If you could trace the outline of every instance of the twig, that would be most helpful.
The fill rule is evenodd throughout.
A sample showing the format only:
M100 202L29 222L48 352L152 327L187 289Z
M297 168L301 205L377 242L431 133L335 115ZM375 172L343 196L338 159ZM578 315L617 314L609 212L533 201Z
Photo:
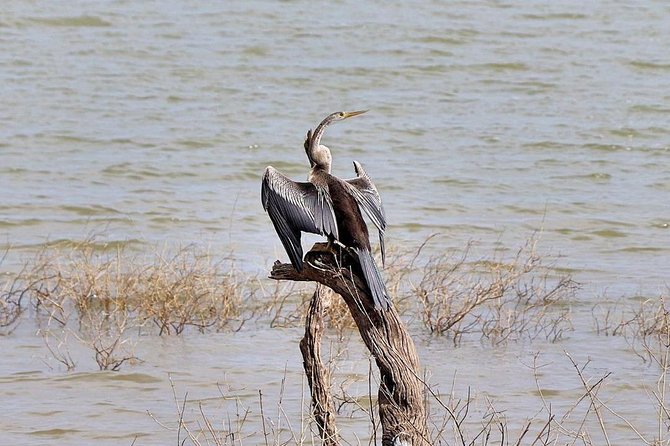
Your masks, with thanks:
M259 397L260 411L263 429L264 439L265 441L265 445L268 446L268 440L267 438L268 434L266 429L265 418L265 413L264 415L263 403L262 392L259 388Z

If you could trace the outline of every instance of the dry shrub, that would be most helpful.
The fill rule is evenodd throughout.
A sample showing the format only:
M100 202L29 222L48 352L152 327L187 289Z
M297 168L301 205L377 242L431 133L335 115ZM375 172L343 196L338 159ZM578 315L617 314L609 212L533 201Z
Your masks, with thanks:
M178 397L176 387L171 376L169 376L176 412L178 419L176 423L161 421L153 413L148 411L149 416L164 429L174 433L178 445L185 445L189 444L194 446L209 445L219 446L241 444L243 439L249 435L243 434L243 429L247 424L247 420L251 412L250 408L243 408L240 397L230 392L226 392L219 386L220 396L207 398L208 404L217 401L221 404L227 406L229 401L233 401L236 414L234 421L229 414L226 421L222 425L219 420L213 421L206 413L206 409L203 405L203 401L197 401L197 411L193 406L196 401L189 400L187 392L182 398Z
M69 370L75 368L76 364L70 352L71 342L76 341L90 349L100 370L117 370L127 361L135 358L132 352L134 345L130 332L134 325L133 305L130 296L133 281L125 269L122 250L110 255L99 251L94 243L85 243L77 246L54 246L46 249L38 254L27 274L32 301L37 313L41 334L54 359L62 364Z
M258 302L254 305L253 312L260 317L265 317L269 322L270 327L275 328L298 327L303 326L315 285L311 283L285 282L272 280L272 287L261 287ZM355 323L344 300L338 295L334 293L327 293L327 300L324 304L324 323L330 328L335 330L337 334L342 335L351 329L355 328Z
M328 289L329 292L323 293L323 321L324 325L335 332L339 339L343 339L344 334L356 328L356 326L349 309L344 300L340 295ZM295 313L298 317L296 326L304 324L306 315L309 310L309 305L313 292L309 293L303 293L301 302L298 311Z
M434 236L430 236L418 249L410 248L391 243L387 245L386 256L386 261L382 271L383 276L385 279L387 288L393 301L394 306L400 315L404 316L407 312L415 310L411 296L407 291L407 285L415 269L414 265L422 248Z
M303 319L305 310L301 307L311 289L314 284L268 280L257 280L256 290L251 298L245 301L245 310L256 318L256 322L267 323L272 328L279 328L300 326Z
M233 270L222 274L220 266L212 262L211 257L198 255L186 250L182 250L170 258L158 255L155 262L142 273L142 285L137 287L141 292L138 301L139 313L145 318L153 321L159 327L159 334L181 334L189 325L201 331L211 327L223 328L239 313L239 306L242 299L242 285Z
M459 258L439 256L431 257L419 272L420 280L413 288L413 292L420 302L423 323L433 335L448 335L458 344L464 335L476 334L497 344L511 340L543 338L553 342L561 338L566 330L571 329L569 304L579 286L568 276L553 277L551 269L544 265L543 260L536 252L536 239L532 238L510 259L479 260L473 263L468 262L469 246Z
M477 394L468 388L463 395L456 392L454 381L450 392L439 395L430 388L427 402L432 408L429 420L431 441L433 445L486 446L532 446L583 445L588 446L622 444L620 438L624 433L637 444L655 446L670 444L670 431L668 427L670 410L665 401L665 393L654 393L659 425L656 433L642 432L631 422L614 409L607 386L612 372L591 371L592 362L579 363L569 353L564 354L574 372L570 378L573 395L566 405L563 396L558 405L550 400L557 395L547 392L541 381L541 369L554 364L539 364L539 352L532 365L538 399L538 407L528 407L528 417L514 420L507 411L496 406L496 402L484 394ZM172 422L160 421L150 412L151 417L165 429L173 432L178 444L207 445L235 445L250 444L289 445L322 444L317 432L310 432L309 424L292 425L283 408L281 393L275 411L264 410L263 393L259 391L256 404L249 400L249 388L238 394L235 390L219 388L220 394L198 400L188 399L188 393L178 397L174 384L170 378L176 413ZM379 419L374 417L376 398L371 384L367 395L350 395L345 390L339 412L344 404L354 408L348 416L360 411L370 416L371 441L341 438L340 444L375 444L375 438L381 430ZM309 405L303 400L302 420L310 420ZM658 381L666 385L662 374ZM267 412L275 412L276 416L266 416ZM255 414L260 415L261 420L249 416ZM280 392L284 392L284 375ZM367 379L372 383L372 373Z
M354 329L356 326L355 322L345 301L340 295L333 292L327 294L330 296L329 301L324 306L324 321L328 327L336 331L341 336L347 331Z
M503 445L519 445L526 444L534 446L543 446L555 444L552 432L554 425L554 415L550 413L544 419L537 415L518 424L508 420L504 410L497 409L493 401L487 397L480 401L472 395L469 388L466 395L458 398L453 390L444 399L436 398L441 410L436 410L430 418L432 445L458 445L465 446L480 445L484 446Z
M82 244L64 250L57 248L43 251L37 258L29 274L33 301L38 312L47 314L64 325L72 315L76 315L81 330L91 325L91 321L101 315L106 321L115 320L117 325L126 325L130 319L134 326L144 326L146 321L150 321L158 328L159 334L181 334L189 325L201 331L211 327L221 328L238 315L243 286L233 268L226 272L206 254L199 253L190 247L168 257L162 253L156 253L150 264L121 250L117 250L112 253L100 252L94 245Z
M133 358L134 335L155 326L159 335L180 334L189 327L202 331L224 329L238 314L245 283L240 281L233 267L226 271L206 253L200 253L192 247L185 248L170 256L157 252L149 262L122 249L107 251L90 241L76 245L60 245L48 247L38 254L21 275L23 293L29 295L34 306L41 332L52 355L69 369L75 367L68 350L68 340L75 339L93 350L98 368L116 370L125 362Z
M532 409L530 417L525 420L508 419L504 410L498 410L491 399L471 396L469 387L466 396L457 399L452 386L451 394L439 396L428 389L437 405L432 404L432 444L439 445L531 445L583 445L587 446L621 444L622 434L635 439L634 444L657 446L670 444L670 407L667 402L668 388L667 376L669 371L670 344L666 343L660 355L656 357L662 366L654 389L649 389L650 401L656 413L656 432L644 432L613 407L613 397L619 389L608 392L607 386L612 372L603 372L601 367L597 367L598 372L591 372L592 363L590 359L580 363L565 351L566 360L574 371L572 378L565 376L575 384L570 387L571 397L559 396L560 401L550 401L557 394L547 391L545 385L541 384L542 368L556 366L552 363L540 364L540 352L535 355L532 367L537 392L542 406L538 409Z
M667 303L667 297L662 295L655 298L641 299L636 305L632 304L627 305L620 301L612 303L598 303L591 310L596 332L601 335L612 336L623 336L637 355L645 361L656 363L662 367L666 366L664 358L670 348L670 310Z
M536 252L536 238L531 238L511 259L495 258L468 262L470 244L460 257L432 256L425 264L418 266L421 252L434 236L430 236L415 252L392 245L387 253L387 261L383 273L396 310L402 315L414 314L417 296L422 321L432 334L449 336L458 344L465 334L476 333L494 343L503 343L511 340L543 338L552 341L560 340L566 330L572 329L570 318L570 302L579 286L568 276L555 276L552 270ZM263 290L262 313L269 313L271 326L299 326L303 323L313 288L290 283L281 285L277 284L270 290ZM344 301L336 296L325 308L324 322L341 336L355 328L355 324Z
M0 287L0 335L11 333L15 327L23 311L22 301L26 292L21 286L20 279L16 276L7 275ZM3 263L5 256L0 259L0 265Z
M609 303L601 302L592 307L592 316L597 334L608 336L622 336L643 338L666 333L669 329L667 317L669 311L666 307L666 296L659 296L655 298L640 299L637 305L630 304L626 305L621 301Z

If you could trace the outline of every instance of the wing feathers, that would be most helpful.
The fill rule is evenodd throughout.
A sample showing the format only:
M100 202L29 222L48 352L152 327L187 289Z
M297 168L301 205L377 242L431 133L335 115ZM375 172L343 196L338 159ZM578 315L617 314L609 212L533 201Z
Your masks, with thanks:
M303 264L303 252L301 244L301 231L332 236L338 239L338 231L332 201L326 189L309 182L296 182L283 175L271 166L266 169L261 186L261 200L264 208L268 213L278 235L294 267L301 271ZM384 241L383 236L386 225L385 215L377 189L359 164L354 162L357 178L346 181L352 194L360 207L371 219L379 231L382 260L384 260ZM381 310L389 309L390 299L380 272L370 251L366 249L354 248L376 309Z
M386 217L381 198L375 185L365 171L360 163L353 161L354 167L357 177L352 179L345 180L350 186L350 190L360 207L366 214L377 228L379 232L380 247L382 258L382 264L385 264L385 255L384 234L386 226Z
M378 310L387 310L390 305L390 299L380 272L375 263L372 254L366 249L353 248L353 251L357 254L361 267L364 276L374 302L375 308Z
M338 236L337 227L332 202L327 192L309 182L296 182L285 176L271 166L266 169L261 186L261 200L264 208L268 213L280 239L288 254L292 264L298 270L302 269L302 261L303 253L300 240L302 231L324 235Z

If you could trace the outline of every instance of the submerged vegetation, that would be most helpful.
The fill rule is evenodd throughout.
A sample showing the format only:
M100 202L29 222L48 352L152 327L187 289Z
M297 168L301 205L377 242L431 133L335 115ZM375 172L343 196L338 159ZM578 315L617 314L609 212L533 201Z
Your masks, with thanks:
M561 339L565 332L571 330L570 304L579 285L568 276L555 274L536 251L536 239L531 239L510 259L496 257L469 263L467 248L460 257L452 258L441 256L432 257L419 271L419 281L411 290L420 303L422 321L431 334L448 336L457 344L465 336L475 333L495 344L499 344L512 340L544 338L552 342Z
M246 285L237 275L233 266L214 262L209 255L189 249L182 249L170 256L157 251L149 260L119 249L113 252L101 251L92 242L74 246L50 246L39 253L6 286L3 294L2 319L3 325L8 328L18 320L18 314L30 308L45 343L54 358L69 370L77 366L69 353L70 342L78 342L90 348L100 369L118 370L125 361L136 360L132 348L140 334L155 333L159 335L181 334L189 328L199 332L224 329L239 316L242 297Z
M111 250L100 249L98 244L88 241L77 245L50 245L25 264L19 273L4 283L0 311L0 322L7 332L28 307L51 353L69 369L76 367L66 353L68 340L76 340L92 348L99 368L117 370L123 362L133 359L132 346L138 334L177 335L187 332L206 332L239 329L247 320L264 321L273 327L301 326L307 307L309 285L299 287L294 283L270 283L257 276L240 272L232 259L218 260L192 246L170 253L158 250L151 255L141 255L117 246ZM456 344L467 338L478 337L496 344L540 337L555 342L571 329L570 304L577 286L571 277L556 275L536 252L535 239L531 240L511 258L496 254L495 258L470 260L467 248L460 256L434 256L423 262L419 261L424 244L415 253L391 249L386 270L389 289L395 297L396 306L404 316L418 315L422 326L430 335L446 337ZM339 298L327 306L326 323L341 334L355 327L346 306Z
M50 357L66 370L77 369L80 360L71 354L74 343L83 347L100 370L119 370L141 360L134 351L143 336L170 336L239 330L246 324L263 324L271 327L302 326L312 287L273 282L239 270L231 258L219 260L191 245L173 252L157 250L149 256L118 247L107 251L88 241L78 245L51 245L30 259L17 274L6 274L0 282L0 334L9 335L20 322L35 323ZM414 332L456 346L464 342L481 342L494 348L511 342L556 342L585 327L574 324L573 311L579 284L553 266L551 257L538 255L535 236L517 251L474 259L469 246L459 253L428 257L422 254L430 239L414 252L390 249L385 274L397 307ZM628 303L599 303L591 309L593 324L585 329L599 336L623 336L637 356L658 370L657 387L646 391L656 408L656 433L644 432L610 406L606 395L610 372L590 373L589 361L580 363L566 352L564 360L570 367L577 395L572 405L554 405L542 379L542 356L538 353L532 367L540 407L526 421L512 420L489 399L457 394L456 389L440 393L427 382L434 444L493 445L617 444L607 429L615 423L646 445L670 445L670 408L667 402L667 376L670 369L670 315L665 296ZM275 420L263 413L263 395L258 394L263 432L253 431L247 419L251 410L229 391L220 394L227 414L210 413L179 396L173 384L178 421L155 420L166 429L174 430L180 444L207 445L238 445L264 437L269 444L321 444L310 423L293 428L280 404ZM334 370L347 345L346 339L356 331L346 305L336 295L327 306L325 322L340 340L329 363ZM377 429L379 421L373 417L376 397L351 394L344 377L335 396L339 413L364 413ZM372 372L370 389L377 386Z

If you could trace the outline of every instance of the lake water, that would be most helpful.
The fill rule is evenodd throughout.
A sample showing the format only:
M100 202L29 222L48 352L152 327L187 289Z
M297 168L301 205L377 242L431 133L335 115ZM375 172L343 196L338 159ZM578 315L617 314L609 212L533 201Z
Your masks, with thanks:
M333 110L371 109L369 113L329 128L323 142L333 150L335 174L353 177L352 160L361 161L382 193L389 220L388 243L415 249L431 233L441 234L428 253L460 250L471 240L483 256L497 249L516 250L535 230L541 230L540 252L561 256L557 263L583 284L576 303L577 318L601 298L667 295L670 272L670 26L670 5L664 1L625 2L411 1L401 3L338 1L323 5L302 1L252 2L8 1L0 12L0 250L10 250L1 267L11 272L46 243L63 240L81 241L98 232L101 242L126 244L141 251L157 244L197 244L223 254L234 253L245 272L265 274L274 259L286 257L259 202L260 175L269 163L296 179L305 179L308 167L302 146L304 133ZM58 370L29 320L11 335L1 337L0 403L4 409L0 427L6 442L22 444L132 444L165 444L177 439L145 413L176 423L168 372L183 396L215 399L224 380L251 407L259 389L276 399L285 372L287 412L298 414L302 385L297 349L298 330L246 329L234 334L143 339L138 348L144 363L125 367L120 374ZM509 346L501 351L476 344L455 349L445 340L420 341L422 360L442 390L448 391L455 374L460 387L491 398L517 420L532 416L539 405L527 365L536 349L546 351L555 367L545 375L561 401L573 401L580 388L561 350L592 361L597 371L614 371L611 391L636 422L653 424L653 405L644 392L658 374L631 354L625 340L591 335L586 328L557 346ZM625 443L637 439L619 421L612 421L610 434ZM366 419L344 422L363 439L368 434ZM365 377L368 369L353 358L344 369Z

